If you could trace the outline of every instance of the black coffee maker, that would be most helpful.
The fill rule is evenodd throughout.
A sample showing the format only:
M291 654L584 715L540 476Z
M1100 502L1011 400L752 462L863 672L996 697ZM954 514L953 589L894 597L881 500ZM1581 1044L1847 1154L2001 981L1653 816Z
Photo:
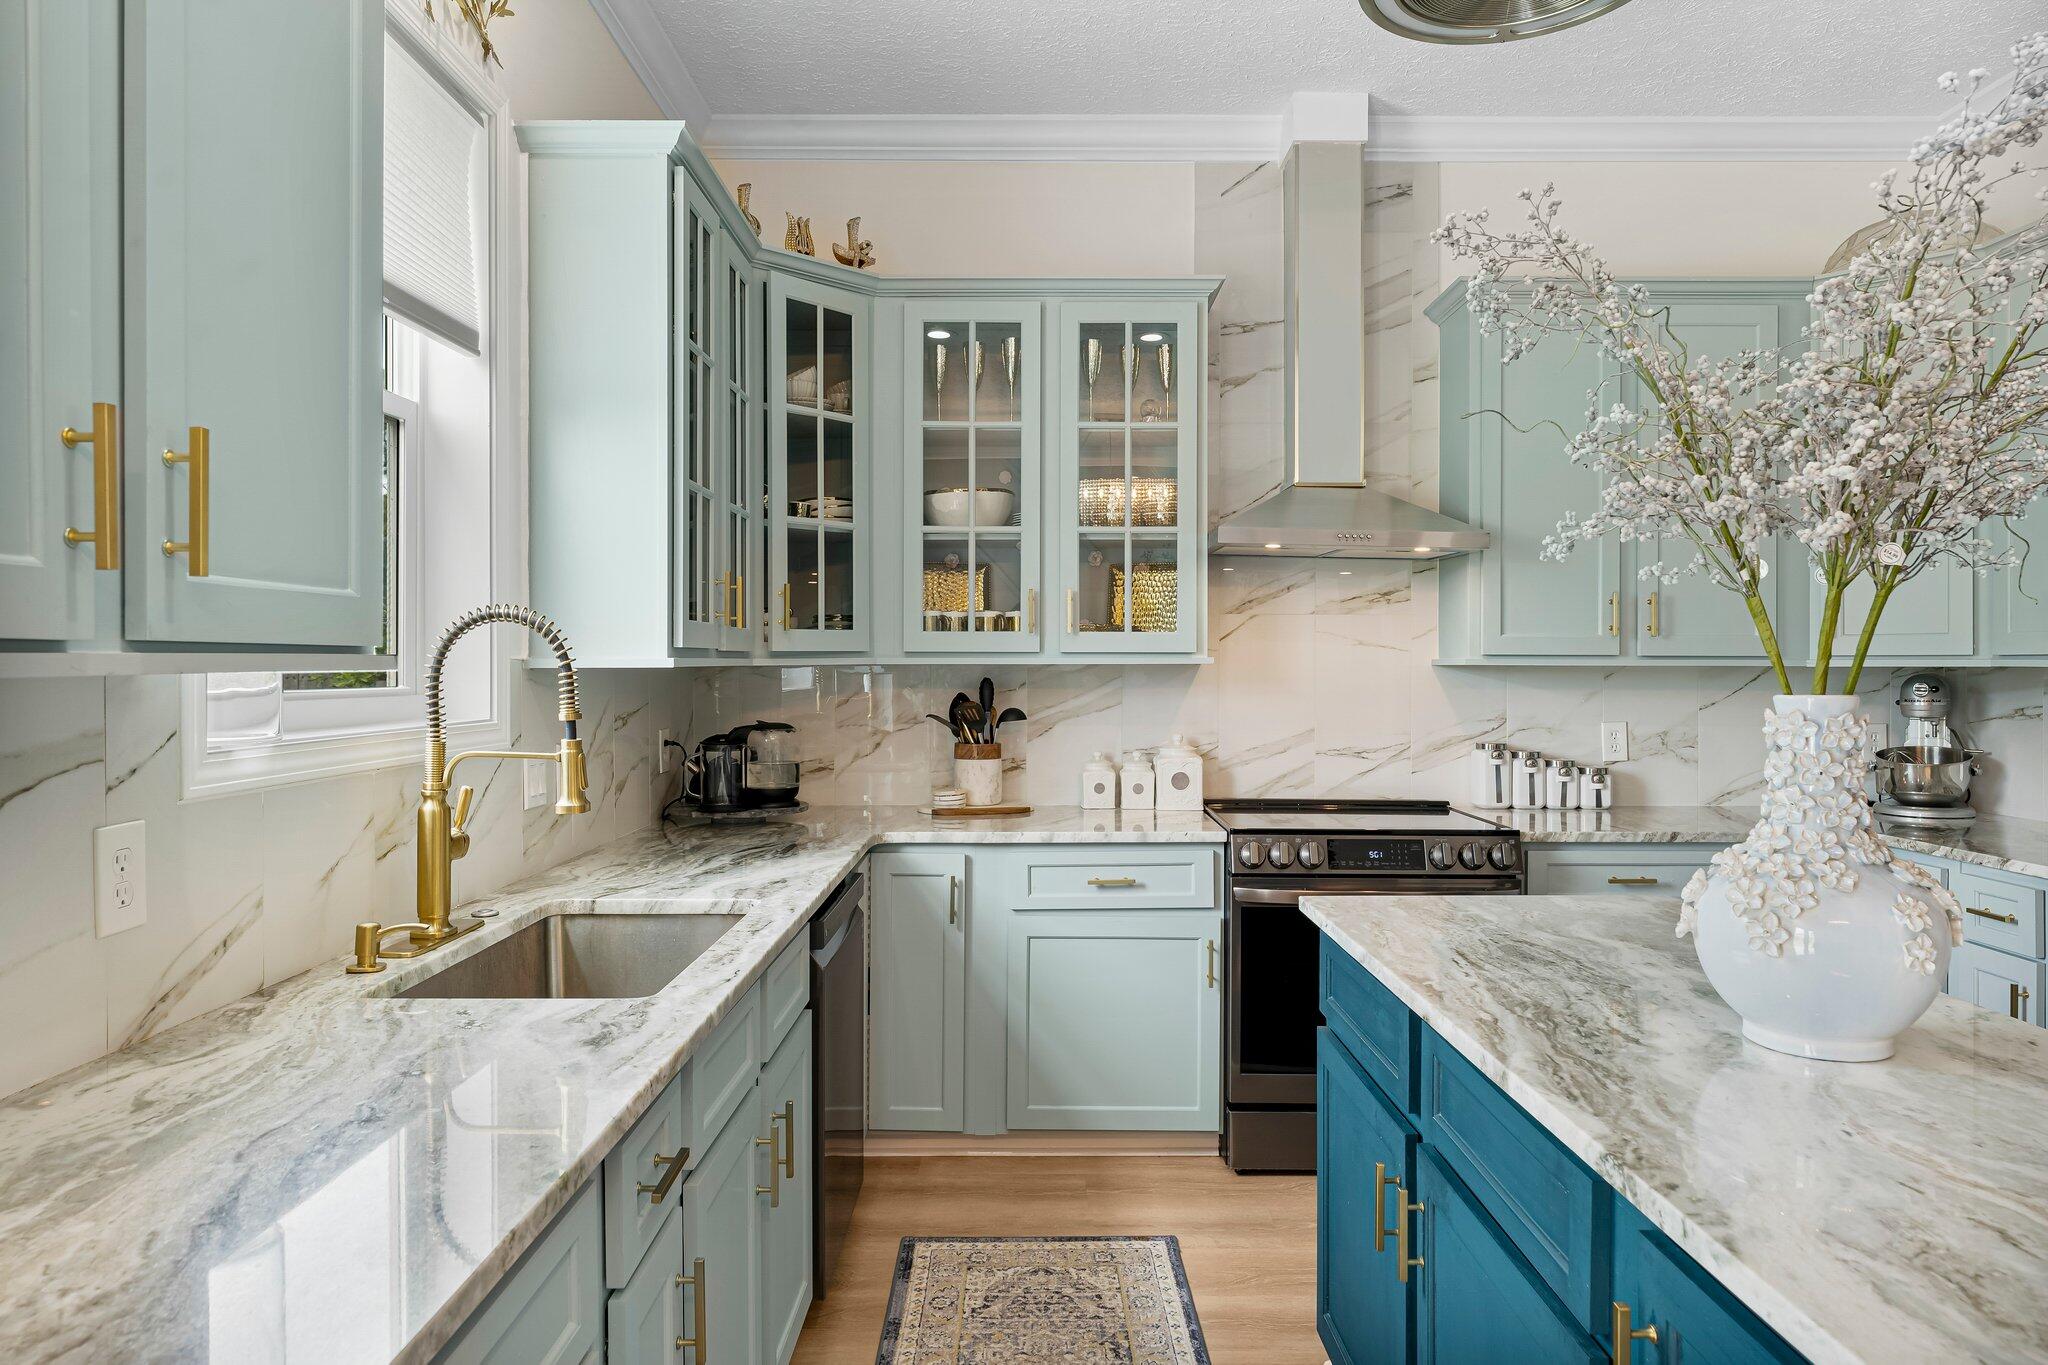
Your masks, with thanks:
M775 722L755 722L701 740L694 754L685 763L682 803L706 815L732 815L748 812L799 808L793 726Z

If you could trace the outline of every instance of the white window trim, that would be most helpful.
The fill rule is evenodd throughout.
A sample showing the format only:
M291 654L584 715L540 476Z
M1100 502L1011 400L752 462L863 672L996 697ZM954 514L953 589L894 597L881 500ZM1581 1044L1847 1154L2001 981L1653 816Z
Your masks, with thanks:
M523 385L526 354L523 166L518 153L507 95L482 65L473 39L450 19L430 22L415 0L385 0L385 28L485 122L487 147L485 199L489 207L490 267L484 282L484 349L490 359L490 488L489 600L523 601L526 595L525 440ZM187 674L182 680L180 712L181 786L183 799L194 800L415 764L423 758L424 723L368 732L300 736L251 749L207 750L205 674ZM481 718L448 726L453 747L510 747L513 678L524 669L528 643L501 631L480 633L463 647L493 649L487 713ZM422 620L424 643L439 639L438 623ZM411 580L428 601L420 572ZM465 602L448 610L447 615L480 603Z

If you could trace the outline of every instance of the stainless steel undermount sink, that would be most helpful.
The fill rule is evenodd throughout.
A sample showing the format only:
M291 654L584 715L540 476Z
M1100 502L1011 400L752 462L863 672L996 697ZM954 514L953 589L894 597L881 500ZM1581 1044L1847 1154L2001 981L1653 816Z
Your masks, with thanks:
M544 917L397 994L399 998L471 999L634 998L656 994L706 952L743 917L726 914L563 914Z

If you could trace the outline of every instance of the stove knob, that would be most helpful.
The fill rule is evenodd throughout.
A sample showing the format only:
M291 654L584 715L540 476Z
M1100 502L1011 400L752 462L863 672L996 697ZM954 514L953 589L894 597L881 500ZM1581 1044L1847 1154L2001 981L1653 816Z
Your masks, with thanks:
M1514 866L1516 859L1516 846L1512 841L1503 840L1492 843L1488 851L1488 857L1493 867L1500 869L1508 869Z
M1448 870L1452 865L1453 857L1450 845L1443 841L1436 841L1429 845L1427 854L1430 865L1437 870Z
M1469 870L1479 869L1485 861L1485 854L1482 846L1476 843L1468 843L1459 848L1458 860L1463 867Z
M1324 859L1324 848L1317 840L1307 840L1300 845L1297 855L1298 864L1304 869L1313 870L1322 866Z
M1285 869L1293 864L1295 855L1294 845L1290 841L1276 840L1269 846L1267 860L1272 867Z
M1264 859L1264 848L1258 840L1247 840L1239 845L1237 851L1238 864L1246 868L1257 868Z

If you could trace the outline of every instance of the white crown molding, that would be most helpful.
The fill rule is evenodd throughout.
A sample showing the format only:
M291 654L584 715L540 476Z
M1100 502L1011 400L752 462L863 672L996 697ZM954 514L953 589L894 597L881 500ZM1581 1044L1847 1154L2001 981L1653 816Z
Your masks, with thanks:
M997 161L1059 161L1130 162L1263 160L1282 145L1280 116L1034 115L1000 116L854 115L850 116L760 115L712 118L706 130L705 149L715 158L741 160Z
M1402 116L1376 115L1366 149L1368 157L1437 162L1523 161L1903 161L1915 141L1933 125L1928 117L1826 118L1568 118L1504 119L1480 117Z
M681 54L655 15L652 0L589 0L631 67L666 118L684 121L696 127L707 121L712 110L689 72Z

